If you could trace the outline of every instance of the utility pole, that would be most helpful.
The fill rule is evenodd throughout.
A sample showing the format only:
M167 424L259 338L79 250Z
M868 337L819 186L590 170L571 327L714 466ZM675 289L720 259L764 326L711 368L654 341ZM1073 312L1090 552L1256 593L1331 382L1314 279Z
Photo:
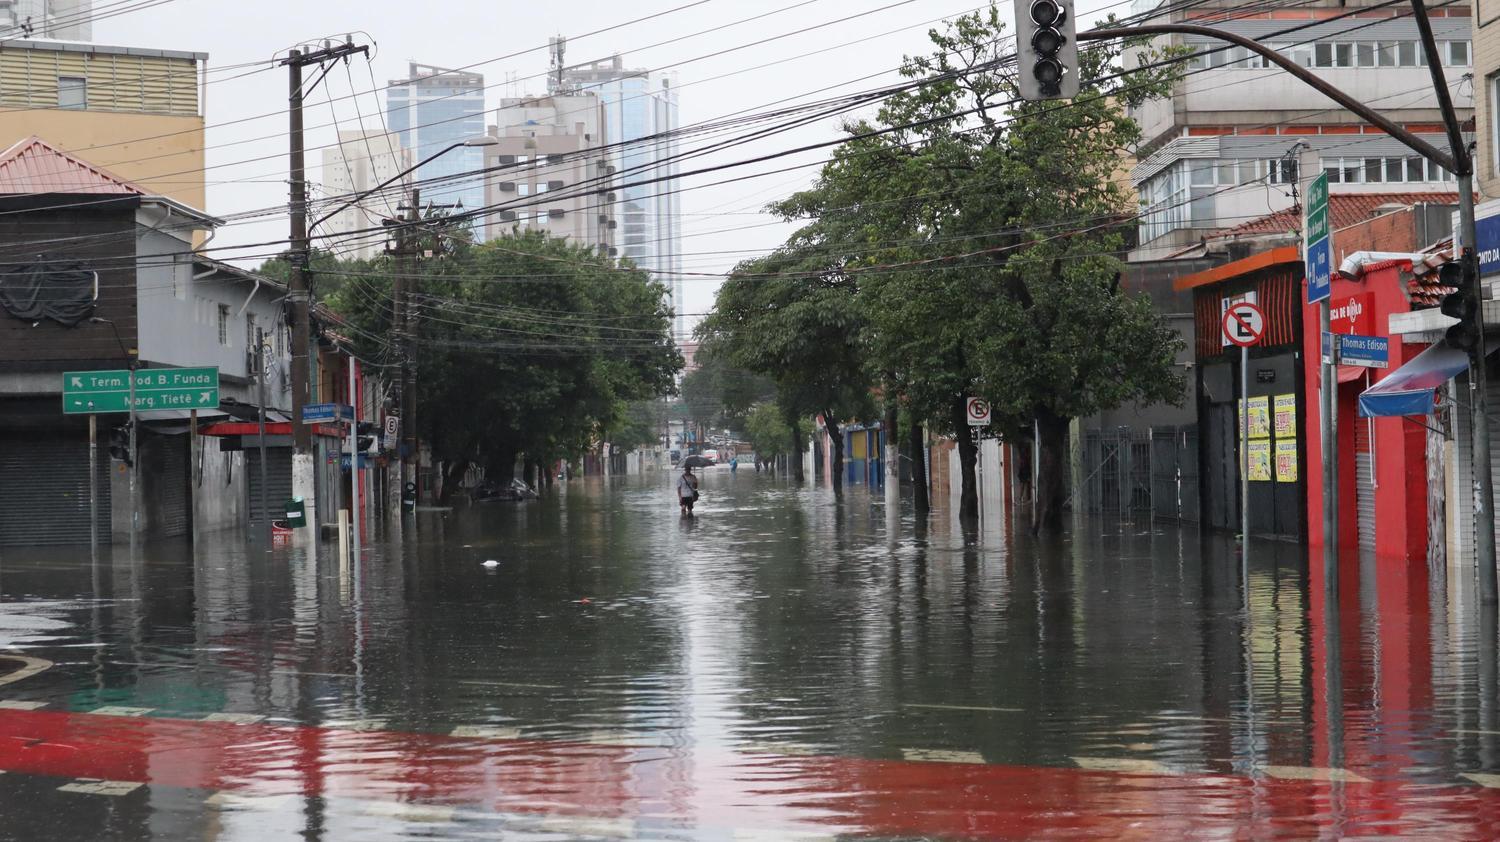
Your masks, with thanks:
M267 399L266 395L267 367L265 360L264 331L258 328L256 339L256 376L258 387L258 445L259 467L259 501L263 522L260 526L269 539L274 533L272 522L276 519L272 516L268 498L268 488L266 440L266 413Z
M398 345L398 355L401 362L400 375L400 404L401 408L400 429L401 492L404 507L405 495L414 482L414 468L417 456L414 417L415 400L413 393L411 362L411 329L412 323L408 290L413 283L416 267L417 249L416 226L421 217L420 204L420 189L412 189L405 220L407 224L400 229L398 237L400 262L394 285L395 333Z
M351 41L338 45L325 44L321 49L292 49L281 63L289 70L289 152L290 186L289 206L290 226L289 252L290 278L288 298L291 306L291 422L293 438L292 478L293 496L302 498L315 531L318 525L315 474L316 463L312 449L311 428L302 422L303 409L310 400L311 364L311 286L309 276L311 249L309 236L303 110L305 92L302 69L310 65L320 65L325 76L332 63L357 53L368 53L368 47L357 46ZM312 86L322 79L321 74Z

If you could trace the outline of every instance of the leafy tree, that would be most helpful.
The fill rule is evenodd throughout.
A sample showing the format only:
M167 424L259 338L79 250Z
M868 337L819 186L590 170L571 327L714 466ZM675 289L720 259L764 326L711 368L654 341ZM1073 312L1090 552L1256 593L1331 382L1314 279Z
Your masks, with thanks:
M777 390L777 401L786 420L794 450L800 452L799 418L822 415L832 443L831 478L836 493L842 489L843 446L841 424L844 419L868 415L872 410L869 376L860 340L864 327L853 279L810 240L801 239L800 233L772 255L741 263L720 288L714 312L699 325L699 337L712 344L736 364L773 380ZM793 459L794 476L801 479L801 461Z
M411 344L415 375L418 428L437 456L448 464L448 491L471 463L482 465L493 478L510 479L517 457L523 455L529 468L576 454L600 441L654 441L658 427L641 404L671 391L682 360L672 342L664 288L642 271L623 268L589 250L532 231L471 246L462 242L443 257L419 263L418 277L409 286L419 335ZM394 351L382 338L392 334L389 265L378 262L340 270L347 281L328 303L355 324L363 353L396 363Z
M957 437L962 467L961 515L976 517L975 444L965 420L964 401L973 394L991 399L1001 434L1020 439L1037 425L1042 459L1033 528L1059 528L1068 420L1134 400L1173 400L1182 388L1173 364L1175 338L1142 298L1125 295L1118 286L1126 225L1135 203L1118 178L1121 151L1133 147L1141 133L1124 109L1169 91L1176 69L1144 66L1158 56L1146 50L1136 71L1111 82L1122 47L1090 47L1079 54L1082 91L1072 102L1020 102L999 9L993 5L931 32L932 55L908 58L902 74L920 84L889 97L873 120L846 125L848 138L811 188L771 207L806 224L758 271L821 270L818 279L846 294L836 300L825 298L727 300L762 320L777 307L822 306L822 320L851 328L846 340L914 419Z
M754 406L746 416L745 431L747 437L754 447L757 457L763 460L772 460L784 455L789 455L795 458L800 457L800 452L790 450L793 439L792 432L787 423L782 409L773 402L763 402Z

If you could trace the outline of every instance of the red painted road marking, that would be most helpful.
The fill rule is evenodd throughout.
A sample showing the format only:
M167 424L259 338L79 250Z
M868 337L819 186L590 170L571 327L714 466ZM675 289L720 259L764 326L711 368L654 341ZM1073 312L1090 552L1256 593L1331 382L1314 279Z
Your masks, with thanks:
M1489 839L1500 824L1500 791L1473 785L1414 786L1404 780L1346 783L1201 775L1173 776L1128 775L1064 768L914 762L825 757L748 756L713 748L636 748L527 740L487 740L432 734L350 731L153 718L123 718L48 711L8 711L0 717L0 771L222 791L245 796L306 795L382 800L510 813L585 816L601 819L670 816L720 827L814 827L887 836L930 835L956 839L1033 838L1047 836L1308 838L1336 823L1341 833L1453 839Z

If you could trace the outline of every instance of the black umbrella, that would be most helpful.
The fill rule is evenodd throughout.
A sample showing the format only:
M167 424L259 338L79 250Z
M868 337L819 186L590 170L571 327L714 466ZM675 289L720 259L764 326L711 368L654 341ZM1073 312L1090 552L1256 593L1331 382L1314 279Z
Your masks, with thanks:
M712 466L714 463L710 460L702 456L696 455L691 455L682 460L682 465L685 467L695 468Z

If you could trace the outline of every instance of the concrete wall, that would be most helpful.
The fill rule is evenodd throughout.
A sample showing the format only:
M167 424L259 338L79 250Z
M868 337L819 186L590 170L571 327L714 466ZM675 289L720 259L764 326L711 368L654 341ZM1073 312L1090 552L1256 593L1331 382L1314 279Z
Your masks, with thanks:
M204 209L207 201L204 179L205 156L204 119L199 116L61 110L53 108L5 108L0 108L0 145L7 146L35 134L61 150L75 150L83 159L145 188L148 193L169 197L195 208Z

